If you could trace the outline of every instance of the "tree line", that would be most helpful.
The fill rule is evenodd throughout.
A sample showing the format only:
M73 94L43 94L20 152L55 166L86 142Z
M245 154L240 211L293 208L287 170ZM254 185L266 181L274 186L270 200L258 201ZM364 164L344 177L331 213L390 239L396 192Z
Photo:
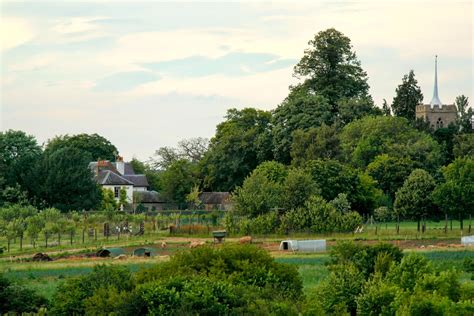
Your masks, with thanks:
M473 184L472 163L474 155L474 138L470 120L473 113L468 98L462 95L456 98L458 117L453 125L434 130L425 122L415 119L415 108L424 99L412 69L404 76L390 105L385 100L381 108L376 106L369 93L368 77L354 51L349 38L335 29L327 29L316 34L294 69L294 75L300 82L290 87L288 96L273 111L263 111L255 108L229 109L212 139L197 138L182 140L177 147L160 147L148 161L131 160L136 172L146 174L152 189L158 191L163 199L182 208L189 208L198 193L204 191L232 191L236 210L250 220L269 213L275 213L281 222L290 221L297 230L314 224L296 219L313 209L311 205L321 205L328 209L316 211L323 217L328 212L340 223L353 223L336 225L338 230L349 230L361 221L356 215L383 214L381 207L387 209L393 218L411 218L420 221L426 217L449 215L462 220L473 210ZM55 137L42 147L30 136L20 131L0 132L0 185L2 189L1 203L13 203L23 199L39 207L55 207L61 210L99 209L103 195L91 179L87 164L96 159L114 159L118 152L116 147L100 135L68 135ZM343 207L333 201L337 198L347 204Z

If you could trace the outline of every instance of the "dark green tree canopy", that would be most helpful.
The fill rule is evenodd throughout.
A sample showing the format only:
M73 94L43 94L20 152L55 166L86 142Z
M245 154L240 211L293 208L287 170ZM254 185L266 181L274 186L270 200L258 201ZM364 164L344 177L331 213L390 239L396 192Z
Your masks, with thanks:
M294 76L303 80L302 86L312 94L317 94L326 98L331 106L335 107L337 102L342 98L367 97L369 86L367 82L367 75L361 67L361 64L352 48L350 39L340 32L333 28L320 32L308 43L310 47L306 49L304 55L298 64L294 68Z
M433 178L429 173L422 169L415 169L406 180L401 188L397 191L394 206L396 213L406 218L414 218L419 222L422 216L432 215L434 208L433 206L432 193L436 186L435 180Z
M97 134L78 134L73 136L68 135L58 136L48 141L48 142L45 148L45 152L53 152L62 148L67 147L73 147L89 153L91 155L93 162L100 159L105 160L115 161L118 151L116 147L107 139Z
M461 95L457 97L456 96L455 103L457 110L457 120L456 124L458 128L458 130L464 132L464 133L468 133L472 132L472 129L471 120L474 114L473 108L469 107L469 98L463 95Z
M29 189L29 176L33 169L35 164L42 154L41 148L37 143L36 139L32 136L27 134L22 131L9 130L4 132L0 132L0 177L3 178L3 186L15 187L18 183L23 189ZM0 188L2 187L2 183L0 183Z
M36 195L49 206L57 208L63 211L76 210L87 210L94 209L100 204L101 196L100 190L93 177L92 171L88 166L92 158L90 153L74 147L64 147L51 152L45 152L42 160L37 166L35 172L38 183L36 189Z
M406 157L417 163L417 167L424 168L428 170L435 170L443 163L441 153L440 146L431 136L412 127L405 118L384 116L378 116L376 117L365 117L359 120L352 122L344 127L340 135L342 149L345 157L352 162L354 166L365 168L377 156L385 153L394 157Z
M281 105L274 111L272 120L273 150L275 158L282 163L289 164L291 159L290 154L293 137L293 132L297 130L306 130L313 127L317 127L323 124L331 125L334 121L334 115L329 104L325 98L319 95L314 95L309 93L303 89L294 89Z
M183 208L187 206L186 195L190 193L193 187L198 183L197 172L197 165L185 159L179 159L171 164L160 176L160 183L162 190L163 197L169 202L176 203L178 207Z
M341 154L340 141L337 128L334 124L330 126L324 124L316 128L311 128L306 131L302 130L296 130L293 134L293 141L291 147L292 164L299 166L304 164L306 161L318 159L339 159Z
M469 157L457 158L452 163L447 166L442 168L444 178L444 182L437 187L433 194L436 205L440 206L441 210L453 216L459 217L461 220L471 213L474 208L474 199L472 198L474 195L474 159Z
M416 106L423 102L423 95L417 81L413 70L410 70L409 74L405 75L402 80L402 83L397 87L396 91L396 95L393 100L392 105L392 110L394 115L406 118L410 121L415 121L416 111Z
M209 149L200 162L202 172L205 176L204 181L205 188L214 191L231 191L237 186L242 184L246 176L250 174L259 163L272 159L270 126L271 113L251 108L246 108L242 110L232 109L228 110L225 121L218 125L215 137L211 139Z

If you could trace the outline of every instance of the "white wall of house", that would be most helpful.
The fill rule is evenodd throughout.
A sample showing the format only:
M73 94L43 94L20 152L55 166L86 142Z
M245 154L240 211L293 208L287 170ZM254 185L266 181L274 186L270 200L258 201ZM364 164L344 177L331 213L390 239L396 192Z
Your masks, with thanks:
M147 188L145 187L134 187L133 190L137 192L138 191L142 192L147 191Z
M102 187L106 189L111 190L114 194L116 186L117 187L119 191L119 193L121 188L125 188L127 195L127 201L128 203L132 203L133 201L133 193L134 189L132 185L121 185L123 186L117 185L103 185ZM114 198L118 201L119 201L119 197Z

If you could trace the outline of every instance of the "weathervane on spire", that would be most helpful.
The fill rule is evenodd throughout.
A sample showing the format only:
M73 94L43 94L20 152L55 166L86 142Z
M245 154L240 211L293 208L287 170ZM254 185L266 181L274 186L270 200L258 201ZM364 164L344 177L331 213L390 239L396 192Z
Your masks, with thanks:
M431 106L438 105L441 107L442 105L442 103L439 98L438 93L438 88L437 69L437 55L435 55L435 73L434 90L433 97L430 103Z

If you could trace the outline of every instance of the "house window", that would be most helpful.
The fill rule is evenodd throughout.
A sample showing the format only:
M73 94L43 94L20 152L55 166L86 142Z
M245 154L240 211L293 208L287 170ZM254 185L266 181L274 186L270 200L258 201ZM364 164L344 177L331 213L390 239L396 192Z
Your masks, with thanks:
M114 192L115 198L119 198L120 191L120 187L114 187Z

